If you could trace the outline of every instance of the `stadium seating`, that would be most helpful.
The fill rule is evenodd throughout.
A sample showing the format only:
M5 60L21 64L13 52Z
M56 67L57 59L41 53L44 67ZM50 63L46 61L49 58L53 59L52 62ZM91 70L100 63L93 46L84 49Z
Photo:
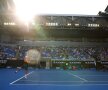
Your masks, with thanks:
M98 54L98 56L99 56L101 60L107 60L108 58L108 48L102 48L94 47L96 48L88 47L79 47L81 48L77 47L34 47L34 49L39 48L41 52L41 56L44 57L51 57L51 59L60 60L93 60L94 57L92 57L96 54ZM20 50L16 49L18 47L16 46L17 47L7 46L0 46L0 59L7 59L18 58L22 60L23 60L24 56L26 52L30 47L24 47L24 46L19 49Z

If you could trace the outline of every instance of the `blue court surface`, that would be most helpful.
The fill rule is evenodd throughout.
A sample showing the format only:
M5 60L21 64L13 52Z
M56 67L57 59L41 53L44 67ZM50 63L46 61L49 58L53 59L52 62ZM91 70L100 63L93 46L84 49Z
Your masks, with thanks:
M27 79L24 76L24 72L25 71L21 70L17 73L15 73L15 69L0 69L0 90L108 90L108 72L99 71L93 70L78 70L74 71L70 70L53 70L37 69L39 70L33 69L29 70L29 73Z

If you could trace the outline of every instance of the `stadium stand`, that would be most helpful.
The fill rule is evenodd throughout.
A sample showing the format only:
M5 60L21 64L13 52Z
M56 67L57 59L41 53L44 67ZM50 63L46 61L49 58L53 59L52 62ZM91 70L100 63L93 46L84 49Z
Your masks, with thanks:
M15 18L17 18L9 8L13 8L14 6L11 1L13 0L1 0L0 7L2 14L0 14L0 66L6 67L9 66L14 67L18 66L14 63L18 62L22 63L26 52L30 47L35 48L41 50L42 60L41 64L42 63L45 69L45 65L48 59L51 67L52 68L61 67L66 69L67 67L70 68L76 65L80 67L81 68L89 68L104 69L104 67L107 67L108 61L108 23L107 8L104 10L107 12L103 13L106 15L103 15L100 11L99 15L70 15L72 14L66 15L59 15L61 14L53 15L39 15L34 17L33 21L28 24L28 28L24 23L17 19ZM5 1L9 5L4 5ZM5 10L3 10L3 7L5 7ZM3 12L5 11L8 12L8 13Z
M81 69L81 68L85 69L95 68L99 69L100 67L101 69L105 67L104 66L100 66L100 65L98 67L98 63L106 66L108 61L108 48L106 47L90 47L92 46L88 47L86 46L80 47L76 46L72 47L71 45L71 47L67 46L69 47L59 46L52 46L54 47L48 46L29 46L31 45L27 46L15 46L7 45L9 46L1 45L0 48L0 61L6 60L7 62L7 66L15 67L17 67L16 62L18 63L22 63L23 62L26 51L30 48L39 49L41 52L42 59L44 58L49 58L51 59L52 67L50 68L54 68L58 67L63 68L63 65L65 68L65 64L68 63L68 68L70 67L77 66L77 68ZM41 60L43 61L42 62L44 61L44 63L47 61ZM60 43L65 43L61 41ZM4 65L5 66L6 68L6 65ZM59 45L58 43L57 45ZM96 65L97 63L97 67ZM48 41L47 42L48 44Z

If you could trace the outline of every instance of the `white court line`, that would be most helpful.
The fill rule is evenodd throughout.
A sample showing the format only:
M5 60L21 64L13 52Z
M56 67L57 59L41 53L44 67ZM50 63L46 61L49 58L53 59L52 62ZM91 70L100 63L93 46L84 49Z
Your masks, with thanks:
M59 84L61 85L55 84L11 84L14 85L22 85L20 86L24 85L28 85L26 86L31 85L39 85L42 86L40 85L51 86L81 86L81 84L71 85L65 85Z
M29 80L21 80L21 81L34 82L41 82L39 83L46 82L58 82L56 83L63 82L67 82L65 83L70 82L85 82L83 81L41 81ZM108 82L108 81L86 81L89 82Z
M96 86L100 85L98 86L103 85L105 86L106 85L108 85L108 84L76 84L72 85L74 84L69 85L65 85L61 84L60 85L56 84L11 84L14 85L22 85L20 86L25 85L25 86L28 85L26 86L31 85L31 86L34 85L38 85L42 86L40 85L51 86L95 86L98 85Z
M58 82L56 83L63 82L84 82L82 81L41 81L29 80L20 80L22 81L35 82L42 82L40 83L45 82Z
M89 81L85 79L73 74L69 72L67 72L67 73L80 79L86 82Z
M108 76L108 75L78 75L81 76L97 76L95 77L102 76Z
M25 75L20 78L10 83L11 85L16 82L20 80L25 77ZM29 73L28 72L27 76L33 73L35 71L33 71Z
M38 83L34 84L13 84L16 82L24 77L24 76L16 80L9 84L14 85L40 85L53 86L88 86L92 85L90 86L99 85L108 85L108 84L81 84L83 83L79 84L73 84L69 85L68 83L68 85L58 84L60 85L56 84L36 84ZM30 80L24 80L26 81L39 82L84 82L85 81L86 82L108 82L108 81L88 81L85 79L73 74L69 72L67 72L67 73L80 79L84 81L36 81ZM32 73L33 73L33 71L28 74L28 75ZM25 81L23 80L22 80L20 81Z

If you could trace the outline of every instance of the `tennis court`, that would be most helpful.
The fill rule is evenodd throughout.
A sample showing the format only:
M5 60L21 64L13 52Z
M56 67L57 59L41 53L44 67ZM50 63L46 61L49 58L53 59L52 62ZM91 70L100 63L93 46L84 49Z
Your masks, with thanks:
M18 89L22 90L26 89L27 90L70 90L74 89L78 90L82 89L83 90L91 90L89 89L96 90L107 90L108 86L108 72L99 71L91 70L79 70L75 71L69 70L47 70L43 69L35 70L37 69L30 70L29 74L28 75L27 79L25 79L23 70L22 70L17 73L15 73L15 69L1 69L0 72L3 72L0 74L1 78L0 81L1 85L1 87L0 85L1 90L8 90L6 89L12 90L16 90Z

